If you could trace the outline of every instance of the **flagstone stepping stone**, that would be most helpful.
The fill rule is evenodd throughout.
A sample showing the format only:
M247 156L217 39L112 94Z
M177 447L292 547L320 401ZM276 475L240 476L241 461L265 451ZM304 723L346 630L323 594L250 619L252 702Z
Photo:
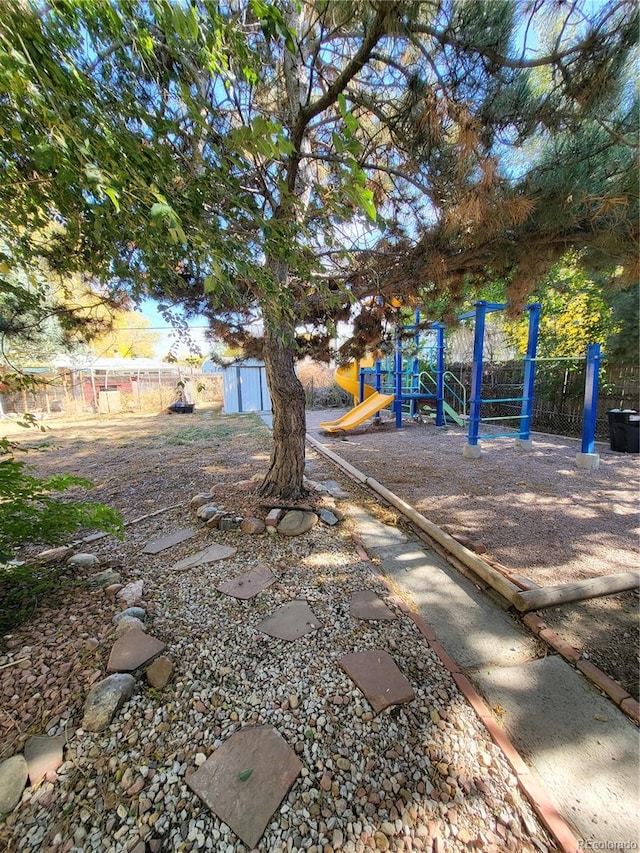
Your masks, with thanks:
M321 486L331 495L336 498L344 499L349 497L348 493L344 491L337 481L333 480L328 480L320 483Z
M214 543L205 549L181 560L171 567L170 571L186 571L195 567L217 561L233 557L238 552L236 548Z
M295 641L303 636L316 630L320 627L320 623L305 600L294 600L281 606L257 626L259 630L273 637L289 641Z
M350 603L350 611L351 615L357 618L371 621L380 620L391 621L397 619L397 615L374 593L370 591L361 590L354 593L351 598Z
M101 731L109 725L113 717L128 698L132 697L135 686L135 678L127 673L117 673L107 677L100 682L91 690L86 699L82 727L88 731L96 732Z
M187 784L222 821L227 824L249 849L256 847L272 816L302 770L302 764L294 752L281 735L272 726L261 726L242 729L231 736L191 775L186 780Z
M0 763L0 815L5 814L13 810L20 800L28 778L28 772L27 763L23 755L15 755Z
M194 536L194 530L188 529L181 529L159 539L148 542L145 546L142 553L155 554L168 549Z
M251 599L269 587L277 580L268 567L260 566L241 574L230 580L219 584L216 588L220 593L240 599L245 600Z
M107 672L133 672L151 661L165 650L166 644L140 630L133 628L117 639L112 648L107 665Z
M284 516L277 526L277 531L280 535L291 536L296 536L301 535L311 530L318 521L318 517L314 512L299 510L290 510Z
M29 779L31 786L37 785L45 776L48 772L57 770L63 762L63 750L66 740L65 736L48 737L44 736L34 736L27 740L24 747L24 757L27 763Z
M366 651L348 654L340 658L338 662L363 693L373 709L377 713L392 705L407 703L413 700L415 695L410 683L398 668L393 659L386 651L379 649L374 649Z

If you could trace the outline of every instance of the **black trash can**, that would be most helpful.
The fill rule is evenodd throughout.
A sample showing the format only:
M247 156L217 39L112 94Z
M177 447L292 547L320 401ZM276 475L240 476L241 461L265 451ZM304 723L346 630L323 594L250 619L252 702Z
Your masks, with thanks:
M640 453L640 413L633 410L614 410L607 411L609 426L610 447L612 451L630 453Z

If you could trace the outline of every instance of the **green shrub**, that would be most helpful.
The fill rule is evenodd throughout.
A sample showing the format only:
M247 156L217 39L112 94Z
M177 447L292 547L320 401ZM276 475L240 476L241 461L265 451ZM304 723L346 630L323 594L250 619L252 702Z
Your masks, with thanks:
M116 511L100 503L59 501L54 496L72 487L91 488L93 484L86 479L67 475L55 475L46 479L40 479L28 473L26 463L16 460L12 452L15 446L5 439L0 439L0 562L7 562L19 547L29 542L51 544L63 543L68 536L80 528L98 529L112 533L117 536L122 536L122 519Z

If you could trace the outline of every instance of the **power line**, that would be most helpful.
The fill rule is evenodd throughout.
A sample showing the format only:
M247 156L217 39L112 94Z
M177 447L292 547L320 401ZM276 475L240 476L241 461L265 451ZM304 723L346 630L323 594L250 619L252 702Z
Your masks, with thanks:
M209 329L209 325L189 325L186 329L182 328L178 328L171 326L155 326L133 327L119 327L111 331L115 333L122 331L164 331L168 330L175 331L189 331L193 329Z

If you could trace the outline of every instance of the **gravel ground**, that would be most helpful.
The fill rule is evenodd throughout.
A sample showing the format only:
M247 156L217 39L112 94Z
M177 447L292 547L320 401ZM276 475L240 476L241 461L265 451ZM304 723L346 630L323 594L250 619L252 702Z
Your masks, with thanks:
M118 566L125 581L142 579L150 633L164 641L175 666L174 678L162 691L149 688L141 678L134 694L104 732L93 734L80 729L85 694L103 674L115 632L110 619L120 609L112 597L79 586L54 596L35 610L32 620L3 639L0 649L0 758L19 752L28 734L66 735L64 765L36 789L27 788L19 806L0 825L0 841L8 851L175 851L208 850L242 853L246 848L187 787L186 778L234 732L249 725L273 724L299 756L304 768L260 840L257 850L365 853L373 851L555 850L518 789L515 778L440 662L407 616L385 624L356 621L348 613L350 593L368 588L385 597L386 589L354 547L348 507L362 495L323 460L310 454L311 475L315 480L338 479L352 497L339 505L348 518L336 528L321 526L299 538L252 536L197 527L198 536L156 556L140 553L145 543L193 522L187 507L192 494L216 485L216 499L235 511L255 510L255 496L237 481L265 468L268 434L251 418L221 421L204 413L190 420L122 418L109 425L65 427L55 433L55 447L36 461L40 471L64 467L79 474L103 473L95 496L119 506L128 520L178 502L180 507L130 525L123 543L105 538L90 548L106 564ZM341 654L377 647L388 650L417 693L413 702L374 715L367 701L336 663ZM265 636L256 626L275 607L294 598L306 598L322 627L292 644ZM251 602L244 603L215 592L216 584L263 563L269 565L279 582ZM169 572L171 564L214 541L238 547L235 558L179 574Z
M590 577L636 570L640 561L640 456L610 452L607 445L597 445L601 465L597 471L578 470L574 462L581 442L557 436L534 434L532 452L518 451L510 438L482 442L482 458L468 461L461 456L467 438L461 428L438 429L430 423L417 424L406 418L402 430L397 431L387 412L381 427L368 426L340 436L321 433L318 423L338 417L337 411L307 413L308 431L344 459L391 490L448 533L486 544L489 557L543 587ZM638 698L639 651L638 596L635 591L542 611L546 623Z

